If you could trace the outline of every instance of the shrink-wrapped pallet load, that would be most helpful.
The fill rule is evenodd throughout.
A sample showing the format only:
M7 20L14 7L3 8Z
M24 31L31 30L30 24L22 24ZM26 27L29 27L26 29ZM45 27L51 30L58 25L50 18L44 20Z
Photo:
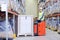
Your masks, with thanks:
M56 17L52 17L52 25L51 29L53 30L57 30L57 26L58 28L57 23L57 18Z
M4 20L5 21L0 21L0 38L6 38L6 27L8 28L8 30L7 34L8 32L8 37L11 38L13 38L13 32L11 24L8 22L8 27L6 26L6 21Z
M58 18L58 32L60 35L60 17L56 17Z

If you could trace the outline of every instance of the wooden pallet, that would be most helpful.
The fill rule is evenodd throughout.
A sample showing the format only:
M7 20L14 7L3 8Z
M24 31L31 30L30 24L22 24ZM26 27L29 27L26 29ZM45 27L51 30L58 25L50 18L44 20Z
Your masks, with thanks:
M50 29L50 26L47 26L48 29Z
M52 27L51 28L52 31L57 31L57 29Z

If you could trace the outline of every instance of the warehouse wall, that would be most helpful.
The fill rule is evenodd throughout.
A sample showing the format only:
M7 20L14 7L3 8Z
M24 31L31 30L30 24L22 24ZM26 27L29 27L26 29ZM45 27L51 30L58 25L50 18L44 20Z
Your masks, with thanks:
M38 5L37 7L38 0L26 0L25 2L26 14L27 15L34 15L32 16L37 17L37 13L38 9L37 11L38 7L37 9Z

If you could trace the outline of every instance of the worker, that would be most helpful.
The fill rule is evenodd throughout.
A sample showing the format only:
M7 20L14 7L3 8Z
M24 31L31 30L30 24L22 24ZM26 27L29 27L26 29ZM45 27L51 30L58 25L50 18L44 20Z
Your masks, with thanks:
M44 12L41 10L40 10L38 18L38 20L43 21L44 19Z
M35 22L36 23L40 23L38 22L44 21L44 12L42 10L41 8L37 19Z

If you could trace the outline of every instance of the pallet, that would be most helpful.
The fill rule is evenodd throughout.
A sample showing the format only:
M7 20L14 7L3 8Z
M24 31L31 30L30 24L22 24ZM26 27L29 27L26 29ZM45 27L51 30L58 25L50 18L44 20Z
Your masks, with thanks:
M60 30L56 31L59 33L57 34L60 34Z
M60 34L60 32L57 33Z
M51 28L52 31L57 31L57 29L52 27Z
M6 40L6 38L0 38L0 40ZM8 40L13 40L13 38L8 38Z
M47 26L48 29L50 29L50 26Z
M18 36L16 37L26 37L35 36L33 35L20 35Z

